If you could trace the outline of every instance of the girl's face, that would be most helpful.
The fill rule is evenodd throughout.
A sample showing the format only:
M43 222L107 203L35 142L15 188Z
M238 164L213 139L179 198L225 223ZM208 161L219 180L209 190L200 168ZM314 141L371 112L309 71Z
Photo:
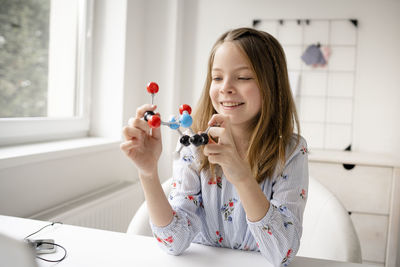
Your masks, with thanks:
M209 93L214 109L220 114L227 115L230 119L232 125L241 125L247 127L255 116L260 112L261 106L261 97L260 90L257 83L255 74L252 70L247 59L241 50L233 42L224 42L216 51L211 74L212 80Z

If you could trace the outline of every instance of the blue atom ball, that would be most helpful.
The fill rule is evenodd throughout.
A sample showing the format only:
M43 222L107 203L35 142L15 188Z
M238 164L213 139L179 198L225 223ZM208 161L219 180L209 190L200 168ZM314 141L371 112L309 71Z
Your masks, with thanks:
M171 123L173 123L175 124L170 124L169 127L174 130L178 129L180 127L179 123L175 123L176 122L176 121L174 117L170 117L172 118L168 121Z
M187 111L184 111L180 118L180 122L182 127L187 128L191 126L193 121L192 118Z

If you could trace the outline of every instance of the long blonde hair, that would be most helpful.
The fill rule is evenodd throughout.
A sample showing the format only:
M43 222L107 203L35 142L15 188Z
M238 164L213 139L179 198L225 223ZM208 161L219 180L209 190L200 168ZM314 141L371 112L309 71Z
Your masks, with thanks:
M247 151L246 158L251 167L253 175L259 183L265 179L272 177L274 172L277 167L279 172L283 171L285 161L286 149L293 136L295 126L298 132L297 139L297 143L299 143L299 133L300 129L296 110L289 83L286 60L284 52L278 41L270 34L250 28L239 28L224 33L217 41L212 48L208 63L208 68L207 75L203 91L193 115L193 128L195 132L204 131L212 115L217 113L213 106L209 95L209 91L212 80L211 76L211 72L215 54L217 49L225 42L231 42L238 46L248 58L252 69L255 74L260 91L262 101L261 110L254 120L252 130L249 146ZM207 157L201 152L201 169L210 168L215 169L210 164Z

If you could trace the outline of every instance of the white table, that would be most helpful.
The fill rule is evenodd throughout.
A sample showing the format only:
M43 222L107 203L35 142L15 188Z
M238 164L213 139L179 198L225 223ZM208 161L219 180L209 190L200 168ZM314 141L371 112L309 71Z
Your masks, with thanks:
M197 267L228 266L232 267L239 266L270 266L260 253L204 246L193 243L181 256L168 255L158 247L156 238L101 230L62 224L56 224L46 228L30 238L40 239L50 238L67 249L68 255L62 262L57 264L38 260L39 266L55 266L60 267L69 266L74 267L85 266L94 266L98 267L107 266L152 266ZM48 222L40 221L0 215L0 232L17 239L21 239L50 223ZM300 257L296 257L289 267L314 267L318 266L335 267L367 267L368 265L332 261ZM51 257L56 258L63 255L62 249L58 249L57 253L47 255Z

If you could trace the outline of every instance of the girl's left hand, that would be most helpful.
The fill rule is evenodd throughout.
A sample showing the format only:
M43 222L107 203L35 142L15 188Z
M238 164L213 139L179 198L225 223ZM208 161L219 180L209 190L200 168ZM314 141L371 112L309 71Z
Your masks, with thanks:
M209 125L219 125L219 127L211 127L208 134L215 138L218 138L218 143L210 142L204 147L204 154L207 156L210 163L217 164L221 166L226 177L231 183L235 185L248 180L248 179L252 178L252 174L250 164L240 156L231 131L231 126L229 117L219 114L214 114L209 123Z

